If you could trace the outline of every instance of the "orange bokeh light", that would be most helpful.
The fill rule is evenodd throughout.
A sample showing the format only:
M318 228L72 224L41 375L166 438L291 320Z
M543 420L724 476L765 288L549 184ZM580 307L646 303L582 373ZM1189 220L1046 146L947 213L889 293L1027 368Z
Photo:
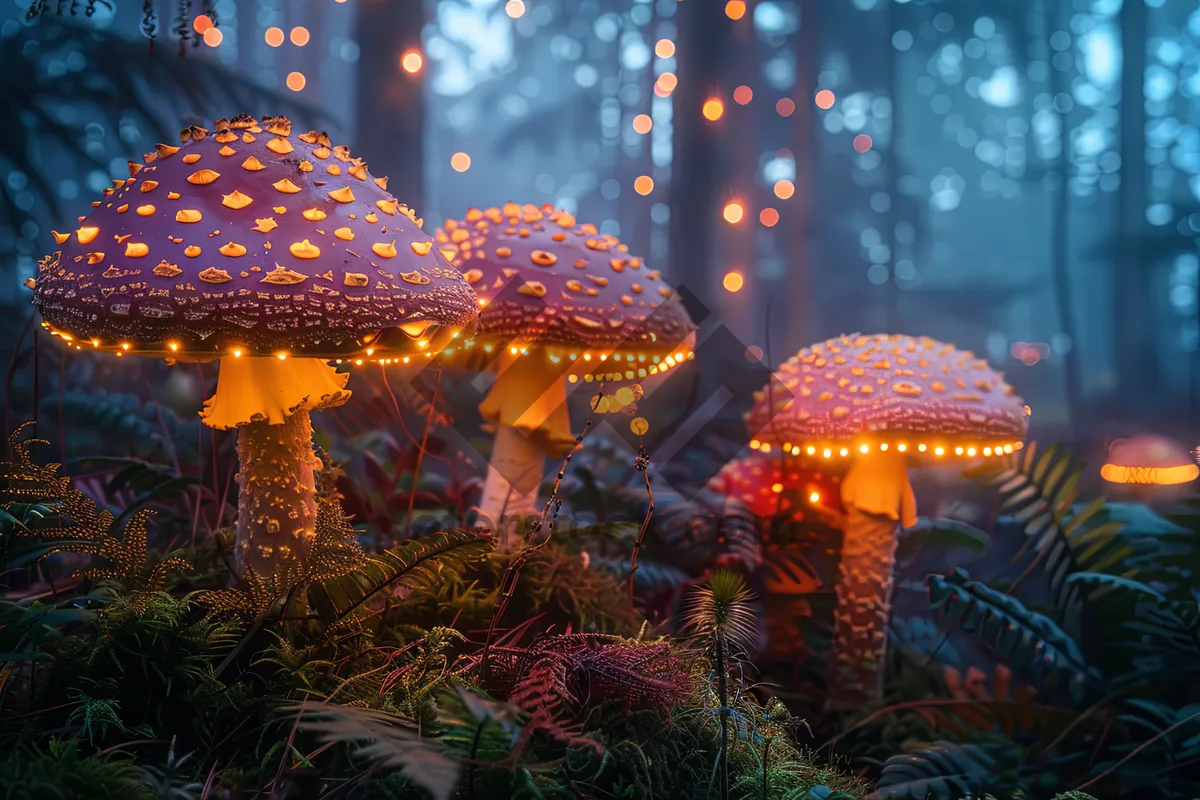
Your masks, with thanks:
M794 184L789 180L785 180L776 181L773 188L774 193L778 198L786 200L793 196L794 192Z
M674 56L676 48L675 44L672 40L663 38L657 41L655 48L655 54L661 58L670 58Z
M739 20L745 15L746 9L746 3L742 0L729 0L725 6L725 12L728 17L733 20Z
M269 46L278 47L282 45L285 39L284 32L279 27L270 27L265 32L265 41Z
M201 14L196 17L193 22L193 27L196 32L202 35L213 26L211 18L205 14Z
M464 152L457 152L452 155L450 162L452 168L458 172L464 172L470 167L471 161L470 156Z
M306 78L302 72L294 71L287 75L286 82L287 87L293 91L299 92L306 86Z
M639 134L647 134L652 128L653 122L650 116L645 114L639 114L633 118L632 126L635 132Z
M717 98L709 98L704 103L702 109L703 116L710 121L717 121L723 116L724 110L723 102Z
M723 286L729 293L735 293L741 290L744 285L744 279L741 273L737 271L729 271L723 278Z
M634 188L637 193L644 196L649 194L653 191L654 185L654 181L650 176L642 175L635 179L634 184Z
M733 99L740 105L745 105L751 102L753 95L753 90L748 85L741 85L736 88L733 94Z
M524 2L521 0L510 0L505 5L505 11L508 16L513 19L520 18L526 10Z
M776 104L776 110L779 115L784 117L788 117L794 113L795 109L795 103L792 99L784 97L780 99Z
M403 70L411 74L416 74L422 69L423 63L423 58L421 54L414 50L409 50L402 55L401 64Z
M664 98L670 95L677 86L678 80L674 73L667 72L660 75L656 80L654 90L656 95Z
M217 27L210 27L203 33L203 40L205 44L211 47L217 47L223 40L223 34Z
M815 96L815 102L818 107L824 110L831 108L834 104L836 98L834 92L828 89L824 89L817 92Z
M759 219L761 224L765 227L772 227L778 223L780 217L778 212L775 208L767 207L760 212Z
M297 46L305 46L310 40L310 33L305 27L301 26L293 27L290 33L290 39L293 44Z
M853 145L855 150L860 153L864 153L871 149L873 142L871 136L864 134L858 134L853 141Z
M732 224L738 223L743 219L744 213L744 208L740 202L736 201L731 201L725 205L723 212L723 216L726 221Z

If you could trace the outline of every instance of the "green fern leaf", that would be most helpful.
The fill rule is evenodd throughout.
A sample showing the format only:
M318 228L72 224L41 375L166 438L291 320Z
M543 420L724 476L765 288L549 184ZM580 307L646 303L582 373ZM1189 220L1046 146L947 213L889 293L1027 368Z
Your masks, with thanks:
M333 622L343 619L373 597L395 585L402 585L410 589L425 587L435 582L443 569L459 569L468 563L484 558L492 549L491 539L464 530L449 530L414 539L389 550L368 556L366 566L345 575L308 586L308 598L310 605L324 621Z
M1087 664L1077 643L1051 619L1030 610L1016 597L1002 593L982 583L972 580L964 570L956 568L945 575L931 575L927 580L931 606L940 619L954 624L966 632L975 634L996 652L1010 660L1013 667L1025 670L1033 676L1064 680L1073 700L1080 701L1100 678Z

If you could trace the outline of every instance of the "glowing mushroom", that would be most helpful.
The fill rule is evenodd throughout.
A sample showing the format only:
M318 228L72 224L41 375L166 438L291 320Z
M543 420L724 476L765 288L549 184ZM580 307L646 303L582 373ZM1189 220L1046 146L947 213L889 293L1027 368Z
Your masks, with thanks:
M46 328L68 347L181 361L221 360L217 390L201 412L205 424L218 429L237 428L241 464L236 553L239 569L277 576L291 560L304 559L313 538L316 509L309 411L340 405L348 399L347 378L326 362L392 359L440 351L475 315L475 296L466 281L437 253L418 257L412 248L433 246L414 217L361 168L339 179L300 168L305 159L321 162L331 155L327 136L313 132L293 136L287 119L242 116L216 122L214 133L193 126L182 133L182 147L160 145L115 186L73 234L55 236L61 249L41 260L33 296ZM369 247L379 241L396 242L395 258L374 258ZM381 223L370 219L378 201L401 209ZM121 213L129 202L140 204L137 214ZM335 229L351 231L354 236L334 236Z
M463 220L449 220L435 235L439 247L475 289L482 307L475 337L457 348L456 357L474 358L498 374L479 411L497 432L481 505L481 523L499 527L502 519L533 514L546 456L562 456L575 443L567 412L567 384L604 382L608 393L610 384L654 377L693 357L689 336L695 328L675 291L613 236L601 235L593 225L579 224L571 214L549 207L509 203L500 208L471 209Z
M1110 483L1158 486L1172 486L1189 483L1200 476L1200 469L1184 447L1165 437L1154 435L1142 435L1115 441L1110 445L1107 461L1101 469L1101 477Z
M758 394L747 421L753 437L752 449L851 462L840 489L847 516L837 589L836 640L837 661L832 678L835 693L847 700L879 696L891 596L897 523L906 527L916 523L916 503L907 475L908 457L926 457L939 461L1003 456L1021 448L1027 425L1027 408L1002 377L970 352L925 337L849 334L804 349L777 370L776 379Z
M842 511L838 489L840 479L815 470L798 458L783 458L754 452L747 456L730 461L708 482L707 488L742 503L760 522L780 516L801 517L808 510L822 516L838 516Z

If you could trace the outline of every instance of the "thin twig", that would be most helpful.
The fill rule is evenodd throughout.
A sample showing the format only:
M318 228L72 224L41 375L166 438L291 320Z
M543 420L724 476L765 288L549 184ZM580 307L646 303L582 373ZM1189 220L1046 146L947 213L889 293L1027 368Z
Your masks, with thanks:
M627 582L627 594L629 611L634 611L634 593L635 575L638 565L638 556L655 510L654 498L648 471L649 461L643 444L639 444L639 454L635 461L635 468L642 472L647 493L649 505L635 541L631 557L631 564Z
M571 459L590 429L605 385L601 382L591 405L591 411L580 433L576 436L574 445L566 455L554 482L550 496L544 507L540 518L531 525L530 535L522 549L510 562L503 575L498 590L497 602L493 612L480 658L480 674L485 680L489 671L489 655L498 625L515 593L520 572L530 557L550 540L561 503L558 493ZM539 541L535 537L545 527L546 535ZM553 504L554 508L553 516L547 525L547 517Z
M1200 717L1200 712L1196 712L1181 720L1177 721L1138 746L1098 775L1077 787L1077 791L1084 791L1110 774L1115 770L1152 744L1172 731L1188 722Z
M406 540L412 537L412 522L422 459L425 453L428 438L439 395L443 372L442 365L438 363L434 390L426 418L425 425L413 471L406 522Z

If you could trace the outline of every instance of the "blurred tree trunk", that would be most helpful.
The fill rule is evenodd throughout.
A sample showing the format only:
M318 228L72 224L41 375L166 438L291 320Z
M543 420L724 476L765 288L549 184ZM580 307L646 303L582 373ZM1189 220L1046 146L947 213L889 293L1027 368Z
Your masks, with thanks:
M786 253L786 289L785 340L779 353L772 353L777 364L813 341L821 328L821 321L813 318L818 306L812 294L817 289L811 280L811 267L816 249L812 240L814 229L813 214L816 185L814 177L816 150L815 125L815 97L820 61L819 12L820 0L799 0L800 26L797 34L794 136L792 148L795 166L795 190L789 212L781 215Z
M388 191L420 215L425 205L423 178L424 75L429 66L427 59L418 75L410 75L400 67L401 56L409 49L421 51L421 33L427 19L423 0L359 0L356 39L360 49L356 105L356 140L353 153L367 160L371 173L376 176L389 176Z
M1111 390L1124 398L1126 409L1141 409L1144 403L1155 397L1156 383L1154 349L1147 339L1157 327L1151 324L1149 310L1150 268L1142 261L1144 254L1138 245L1144 232L1146 206L1144 83L1146 46L1146 8L1143 2L1125 2L1120 13L1123 66L1121 83L1120 138L1121 173L1118 225L1118 249L1114 256L1113 313L1115 342L1114 347L1117 383Z
M1071 124L1069 112L1059 111L1061 146L1057 167L1059 182L1052 202L1051 261L1059 328L1070 338L1070 346L1063 358L1064 395L1066 408L1065 427L1069 440L1074 442L1076 433L1082 426L1083 406L1078 368L1079 336L1074 310L1074 296L1071 265L1071 182ZM1052 3L1049 17L1048 32L1070 29L1070 8L1060 3ZM1070 76L1052 65L1050 71L1050 90L1053 97L1070 90Z
M705 97L719 84L729 55L730 21L722 12L705 2L685 2L678 5L677 87L674 93L674 144L673 175L669 197L671 212L669 224L670 242L671 280L696 297L709 314L718 309L720 279L714 268L718 226L724 224L721 219L721 200L727 193L721 175L720 133L718 126L709 124L700 115Z

